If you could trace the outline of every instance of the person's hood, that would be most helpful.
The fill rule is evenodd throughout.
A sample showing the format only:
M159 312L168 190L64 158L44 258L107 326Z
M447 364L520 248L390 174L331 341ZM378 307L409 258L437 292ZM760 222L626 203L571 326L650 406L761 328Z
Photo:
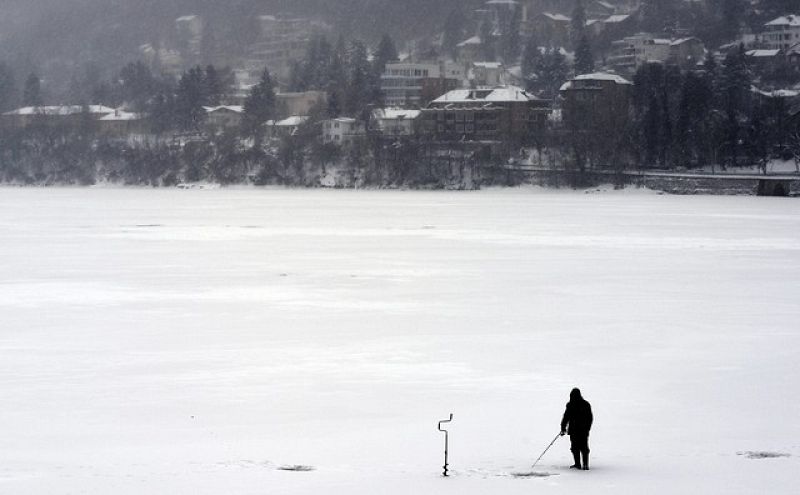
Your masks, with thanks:
M570 401L573 402L577 402L583 400L580 390L577 388L573 388L570 394Z

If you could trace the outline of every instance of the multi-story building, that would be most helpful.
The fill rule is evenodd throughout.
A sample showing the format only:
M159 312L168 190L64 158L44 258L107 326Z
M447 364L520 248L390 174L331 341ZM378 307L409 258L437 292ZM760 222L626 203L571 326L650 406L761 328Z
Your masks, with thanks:
M260 34L258 40L249 47L248 60L248 65L258 70L266 66L275 77L282 79L287 77L293 62L302 59L307 49L309 40L314 32L326 28L320 24L306 18L302 18L267 15L260 15L258 19Z
M617 72L625 74L632 74L641 65L649 62L674 63L684 68L689 68L702 61L705 55L705 49L701 41L696 38L667 39L655 37L649 34L641 33L612 43L613 49L612 53L608 58L608 64Z
M402 62L387 64L381 79L381 90L383 94L385 104L390 107L419 108L431 100L461 85L464 78L464 68L458 64L447 62Z
M550 112L550 101L540 99L518 87L507 86L489 89L465 89L453 90L434 100L422 112L422 127L424 133L443 141L503 141L522 142L544 131L547 118Z
M766 23L762 35L762 40L768 49L777 49L786 50L800 42L800 15L787 15L778 18Z
M567 82L559 89L563 99L562 110L562 118L565 128L569 130L594 131L604 131L613 132L622 128L627 121L631 94L633 86L631 82L618 75L601 72L597 73L580 75Z
M352 118L342 117L321 121L322 131L322 141L325 143L333 143L339 145L345 144L365 135L365 127L363 122Z

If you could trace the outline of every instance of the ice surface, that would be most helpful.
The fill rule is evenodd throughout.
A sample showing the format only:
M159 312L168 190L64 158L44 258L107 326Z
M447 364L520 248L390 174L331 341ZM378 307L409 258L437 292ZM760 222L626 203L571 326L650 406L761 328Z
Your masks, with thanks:
M765 493L795 493L800 465L798 297L800 293L800 202L790 199L502 190L475 192L388 192L277 190L18 189L0 188L0 494L280 494ZM595 410L591 472L571 472L567 438L557 441L535 470L552 476L522 476L555 435L572 386L580 386ZM443 438L435 426L450 413L450 479L441 478ZM790 455L751 460L741 452L775 452Z

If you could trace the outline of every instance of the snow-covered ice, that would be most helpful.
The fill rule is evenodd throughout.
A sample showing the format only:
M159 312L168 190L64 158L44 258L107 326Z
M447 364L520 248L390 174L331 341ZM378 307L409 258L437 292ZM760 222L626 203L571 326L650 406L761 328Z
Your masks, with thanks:
M220 189L216 190L78 189L0 189L0 494L275 494L794 493L800 480L800 335L800 201L780 198L663 196L637 192L590 194L525 190L445 192ZM570 388L579 385L595 410L591 472L571 472L567 438L559 440L536 468L550 477L512 477L527 470L555 435ZM452 412L449 479L441 478L443 439L435 424Z

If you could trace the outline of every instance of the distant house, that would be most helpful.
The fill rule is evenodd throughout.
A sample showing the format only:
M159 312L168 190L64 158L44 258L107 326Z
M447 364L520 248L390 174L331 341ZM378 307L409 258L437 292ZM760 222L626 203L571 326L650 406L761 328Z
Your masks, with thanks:
M513 141L522 142L536 134L543 131L550 109L549 101L540 99L518 87L506 86L497 88L477 89L461 89L451 91L433 101L422 112L422 119L423 132L440 140L461 141Z
M81 120L87 118L92 121L96 121L105 116L116 113L116 109L100 105L62 105L60 106L48 106L24 107L4 113L0 116L4 127L21 129L33 124L51 126L63 125L68 126L75 126L80 124Z
M563 99L562 110L562 120L565 128L569 130L596 131L612 131L621 129L628 119L629 107L633 84L621 76L614 74L600 72L596 73L579 75L562 85L560 92Z
M236 105L207 107L203 107L206 113L206 125L210 127L221 129L235 128L241 125L243 112L243 107Z
M774 69L782 63L784 59L784 55L781 49L755 49L744 52L750 66L760 71L766 71Z
M530 29L532 33L536 33L538 39L547 40L552 46L566 46L569 41L569 37L571 18L565 15L557 13L545 12L531 18L530 23Z
M688 37L671 41L670 46L669 61L683 68L690 68L695 66L704 60L706 52L704 44L698 38Z
M612 3L600 0L591 0L586 2L584 6L587 18L598 19L604 19L618 13L618 7Z
M365 135L366 133L365 127L363 122L352 118L342 117L321 121L322 133L322 141L325 143L332 143L340 145L345 144Z
M134 135L147 133L147 127L145 123L145 119L140 114L119 110L115 110L113 113L102 116L98 120L99 131L103 134L112 137L124 137Z
M372 128L385 136L409 136L416 133L416 123L421 114L421 110L410 110L395 108L387 108L383 109L376 109L371 113Z
M768 49L779 49L784 50L788 49L793 45L800 42L800 15L785 15L772 20L768 22L764 25L764 30L762 33L762 40Z
M472 82L477 86L486 86L493 87L498 86L502 83L503 65L498 62L476 62L472 64Z
M296 135L299 127L306 122L307 122L309 117L305 116L292 116L278 121L268 121L266 125L268 137L281 138Z

